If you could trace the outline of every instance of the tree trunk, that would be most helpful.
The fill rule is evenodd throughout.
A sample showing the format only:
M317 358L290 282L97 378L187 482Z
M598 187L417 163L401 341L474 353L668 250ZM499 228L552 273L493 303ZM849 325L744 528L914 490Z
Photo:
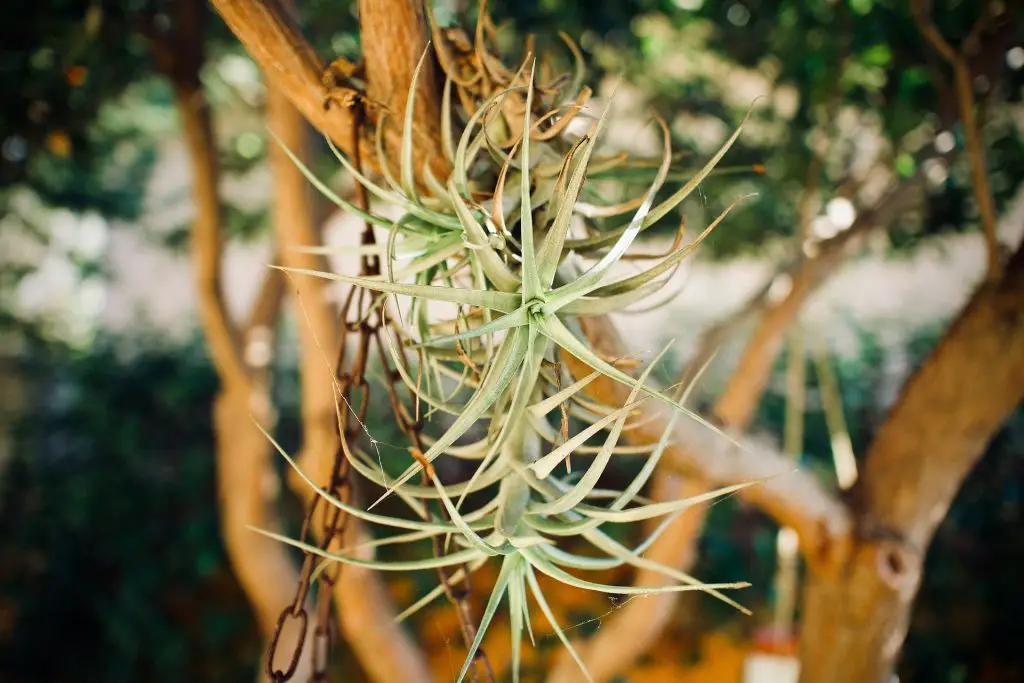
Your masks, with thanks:
M888 680L906 634L912 602L919 587L924 558L932 538L962 482L996 432L1024 397L1024 248L1013 257L1000 281L982 285L930 356L910 379L868 451L861 488L855 547L830 571L813 572L805 589L801 639L802 683L883 683Z

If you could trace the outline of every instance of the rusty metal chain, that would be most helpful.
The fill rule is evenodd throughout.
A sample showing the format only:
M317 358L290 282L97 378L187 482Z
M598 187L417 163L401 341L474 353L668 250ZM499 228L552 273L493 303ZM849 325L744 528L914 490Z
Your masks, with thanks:
M350 469L343 443L358 436L358 425L364 424L369 402L369 387L365 377L365 364L373 330L357 322L365 319L366 296L356 296L354 287L349 293L340 313L341 327L335 375L339 421L337 426L339 443L335 453L327 492L332 496L347 503L351 497ZM315 554L307 550L304 556L295 595L291 604L284 608L279 617L266 654L265 672L273 683L284 683L294 677L304 648L308 630L309 615L306 606L316 567ZM319 573L312 647L312 681L326 681L332 632L330 603L331 590L340 575L340 566L334 566ZM324 506L320 523L321 535L317 547L326 552L337 539L343 538L349 518L336 506ZM285 627L292 620L302 629L284 669L275 665L280 639ZM299 538L305 543L314 525L315 517L322 498L317 494L309 501ZM345 370L348 336L350 332L359 332L358 354L349 370ZM361 167L358 151L362 116L357 106L353 131L356 166ZM370 275L379 270L378 258L365 256L361 260L361 275ZM353 404L353 387L359 392L359 411L353 427L350 408ZM372 243L374 238L371 226L366 225L363 234L363 243ZM364 209L369 205L364 191L359 193L358 200ZM355 322L350 322L353 302L357 302Z
M364 426L370 402L370 388L366 376L371 351L375 352L386 380L383 385L389 399L397 426L410 442L410 451L415 456L424 452L421 434L423 423L415 396L409 391L409 398L416 407L413 414L399 395L397 385L402 381L398 369L391 367L383 338L384 334L396 334L404 370L409 367L401 331L386 314L386 298L372 296L366 289L354 287L349 290L341 309L342 330L336 368L336 380L338 388L339 442L327 491L336 498L349 503L352 496L351 469L345 452L359 437ZM309 617L306 605L316 566L316 554L306 551L294 599L281 613L267 651L265 672L273 683L284 683L295 676L307 636ZM331 643L336 630L330 617L331 589L339 578L341 567L340 563L317 574L318 587L312 636L312 681L326 682ZM457 568L439 568L437 572L446 596L456 611L467 650L477 634L469 599L471 590L469 566L461 565ZM338 507L324 505L320 527L322 534L317 547L325 551L345 534L349 518ZM280 635L287 624L294 621L303 629L284 669L275 666ZM358 170L362 168L359 150L360 132L366 114L358 105L353 108L353 163ZM474 657L478 668L473 673L473 680L495 682L494 671L484 650L481 646ZM299 539L306 543L322 498L318 494L309 502ZM366 276L380 275L380 258L375 255L363 255L359 274ZM356 203L365 212L369 206L366 188L356 183ZM361 237L362 245L377 243L372 227L367 221ZM345 369L350 334L356 334L355 355L349 368ZM435 538L432 545L435 555L444 554L441 539ZM460 587L451 578L461 567L464 577ZM442 507L439 514L444 521L451 521ZM424 479L429 484L429 471L425 468Z
M438 568L437 573L446 596L455 609L466 648L470 649L477 632L469 600L471 591L471 572L465 563L452 568ZM410 440L413 456L420 456L424 451L421 435L423 420L418 414L410 415L406 404L400 399L396 386L401 381L401 372L390 367L381 334L377 334L376 342L384 376L388 380L384 386L391 402L398 427ZM481 645L473 656L477 664L482 669L483 677L477 677L478 672L474 672L474 680L495 681L494 671L484 649ZM405 356L405 347L400 330L389 322L382 334L394 333L397 338L403 364L408 367L409 363ZM441 537L436 536L432 540L433 552L438 558L445 553ZM425 466L422 477L425 485L429 485L433 469ZM461 587L453 583L452 576L460 570L464 573ZM451 522L444 507L438 507L442 522Z

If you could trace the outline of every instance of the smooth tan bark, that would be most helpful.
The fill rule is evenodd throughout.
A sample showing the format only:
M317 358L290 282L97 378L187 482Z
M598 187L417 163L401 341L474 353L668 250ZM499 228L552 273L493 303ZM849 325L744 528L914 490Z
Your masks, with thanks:
M416 0L359 0L359 18L369 96L372 101L384 104L390 113L386 120L389 164L391 168L398 168L402 127L408 96L416 66L427 49L428 32L423 3ZM440 144L440 99L434 55L432 50L427 53L417 83L414 120L417 165L430 158L436 169L446 170Z
M351 110L344 107L324 107L327 90L322 78L327 65L303 37L286 5L278 0L212 0L212 5L234 34L239 38L249 55L257 62L272 85L289 99L316 128L329 137L344 151L351 153L351 133L353 118ZM372 157L372 150L367 148L367 154Z
M923 365L914 373L868 450L860 494L856 546L833 571L813 573L805 591L802 627L802 683L880 683L887 681L905 636L912 602L919 586L924 558L934 533L964 479L1000 427L1024 397L1024 250L1018 250L1001 279L981 287Z
M190 239L190 249L201 326L221 385L213 406L214 445L221 530L229 560L253 610L261 633L266 639L273 633L281 607L292 601L292 588L298 576L284 546L252 532L248 527L275 528L277 520L273 507L274 475L269 465L270 447L253 423L254 418L268 424L272 419L265 373L272 348L272 333L283 293L281 278L273 274L266 276L243 331L228 315L220 280L223 250L222 207L219 196L220 167L210 111L198 74L205 60L203 26L206 4L200 0L179 0L173 7L172 28L162 31L146 21L141 22L159 69L171 82L188 152L191 176L191 195L195 210ZM303 632L291 627L281 634L281 648L293 649ZM262 358L253 354L255 364L247 361L243 346L248 343L264 344ZM302 659L295 674L308 677L309 661Z

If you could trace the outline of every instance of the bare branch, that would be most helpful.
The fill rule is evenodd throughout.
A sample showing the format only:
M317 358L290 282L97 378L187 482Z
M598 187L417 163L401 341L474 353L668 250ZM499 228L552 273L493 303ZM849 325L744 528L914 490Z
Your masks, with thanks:
M253 423L253 416L265 423L271 419L266 373L270 358L248 366L241 348L241 334L228 315L221 286L221 266L223 254L222 209L218 190L220 171L210 112L198 77L204 58L202 24L205 5L201 0L178 0L175 6L175 22L170 33L159 33L143 19L142 23L159 67L172 83L188 149L192 173L192 194L196 213L191 234L191 249L201 321L213 364L222 384L213 407L216 461L221 530L230 563L252 607L261 633L268 638L274 631L280 606L289 602L297 574L288 553L280 544L250 531L248 525L271 528L278 522L272 508L274 475L269 466L270 446ZM262 326L272 330L280 305L282 289L280 276L272 273L264 282L250 316L247 335ZM281 648L293 648L305 634L291 628L281 635ZM308 658L300 661L298 676L308 676ZM264 342L272 349L270 334Z
M239 333L231 321L223 296L221 278L223 239L221 228L221 207L218 191L219 165L208 105L202 91L176 85L175 89L178 108L182 118L192 172L192 193L196 211L191 234L191 256L197 290L199 309L212 360L226 386L239 390L248 384L248 377L241 355Z
M337 314L328 298L327 282L319 278L289 278L287 284L293 296L293 308L299 332L299 353L304 451L302 466L320 482L329 479L337 439L335 424L335 397L333 385L333 356L339 342ZM284 93L274 86L268 85L266 122L270 131L281 140L281 144L272 144L269 151L269 162L272 173L274 194L271 213L271 222L277 238L280 262L287 267L329 270L325 257L299 251L301 247L318 246L322 240L316 217L315 192L285 152L282 145L308 163L309 138L305 121Z
M136 22L149 44L159 69L171 82L188 149L192 178L191 192L196 213L191 232L191 253L195 276L200 314L212 361L224 385L239 388L247 385L248 377L241 354L239 332L230 319L221 290L221 265L223 246L221 231L221 206L219 196L219 165L208 104L198 78L204 56L201 20L204 3L199 0L180 0L175 5L175 23L170 31L164 32L158 30L147 15L136 16Z
M922 35L953 69L958 108L964 132L966 147L971 169L973 192L987 246L989 278L998 279L1002 267L996 227L996 213L988 177L985 151L975 113L974 84L968 61L969 53L977 44L987 25L992 12L988 2L984 3L981 15L965 40L961 52L954 49L942 35L930 18L930 0L912 0L912 9L915 20Z
M196 213L191 232L191 253L195 276L200 314L212 361L225 386L241 388L248 384L248 375L241 354L239 332L230 319L221 290L221 265L223 246L221 231L221 205L219 197L219 164L208 105L199 80L199 70L203 62L202 12L204 4L201 0L180 0L175 5L175 24L170 32L160 33L146 17L138 17L139 28L147 38L159 68L171 82L188 149L192 176L191 190Z
M829 277L836 272L851 246L874 228L887 225L896 217L919 199L922 179L916 177L899 185L872 210L861 213L848 229L820 243L816 257L803 259L793 266L787 275L790 281L789 293L780 301L768 306L746 347L715 409L716 415L727 424L734 425L740 422L739 417L750 415L770 377L771 367L783 338L783 332L796 317L811 294ZM740 391L734 387L740 384L748 389Z
M352 132L355 119L355 109L351 106L325 106L333 89L323 80L328 66L302 35L285 6L278 0L211 0L214 7L266 75L269 82L281 91L311 124L327 136L342 150L349 154L353 153ZM417 164L428 158L437 177L446 177L449 171L443 155L433 153L438 149L436 127L438 104L428 107L425 101L417 125ZM375 153L371 138L361 136L360 151L364 164L370 167L375 165ZM363 43L371 53L376 50L383 54L415 45L375 44L364 35ZM385 17L405 18L408 13L405 2L388 4L390 9L381 7ZM390 125L384 135L388 149L400 149L400 130ZM390 81L396 89L404 82L401 103L411 80L411 69L408 78ZM415 58L419 58L425 43L421 40L415 44L420 46ZM399 34L381 33L382 38L399 38ZM425 80L421 96L431 93ZM402 34L411 40L414 32L409 30ZM357 86L352 83L353 93L357 93ZM432 122L425 129L424 121Z
M212 4L231 30L239 39L251 57L259 64L271 84L286 96L316 128L329 137L343 150L351 153L350 134L353 117L350 109L342 107L325 108L324 103L327 89L322 80L326 64L304 38L287 10L278 0L212 0ZM365 149L372 155L372 144Z
M682 386L688 386L697 379L699 373L725 343L742 329L754 318L761 315L768 303L768 297L774 277L762 287L742 306L731 314L707 328L700 335L696 349L689 359L680 380Z

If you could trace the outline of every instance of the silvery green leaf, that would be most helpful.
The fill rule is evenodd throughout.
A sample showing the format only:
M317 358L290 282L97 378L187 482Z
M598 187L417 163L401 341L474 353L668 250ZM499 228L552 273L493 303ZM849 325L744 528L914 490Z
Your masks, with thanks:
M412 284L394 283L363 277L357 277L310 269L279 266L270 266L282 271L308 275L341 282L378 292L389 294L397 294L434 301L454 303L487 308L506 313L514 311L520 303L520 297L512 293Z
M493 619L511 578L522 560L518 554L509 554L504 557L503 562L480 623L474 639L469 648L465 661L455 683L462 683L474 659L475 655L481 644L485 633Z
M396 616L395 621L401 623L438 598L445 594L445 585L441 584L430 591ZM463 581L467 573L465 568L460 567L448 577L448 582L453 585L460 581ZM484 565L488 561L489 557L482 557L467 564L470 573L474 572Z
M312 184L327 198L342 209L371 223L386 227L391 225L391 221L383 217L364 211L341 197L316 177L308 167L271 131L270 134L300 171L307 179Z
M593 679L587 669L585 664L558 623L556 618L545 598L531 567L527 566L525 570L528 583L536 601L559 639L580 668L588 683L594 683Z
M370 560L339 553L333 553L312 545L272 532L250 526L246 527L265 536L294 547L308 553L346 564L383 571L408 571L434 569L458 565L481 558L480 550L472 549L462 550L438 557L432 557L419 560L403 561L392 560L386 561Z

